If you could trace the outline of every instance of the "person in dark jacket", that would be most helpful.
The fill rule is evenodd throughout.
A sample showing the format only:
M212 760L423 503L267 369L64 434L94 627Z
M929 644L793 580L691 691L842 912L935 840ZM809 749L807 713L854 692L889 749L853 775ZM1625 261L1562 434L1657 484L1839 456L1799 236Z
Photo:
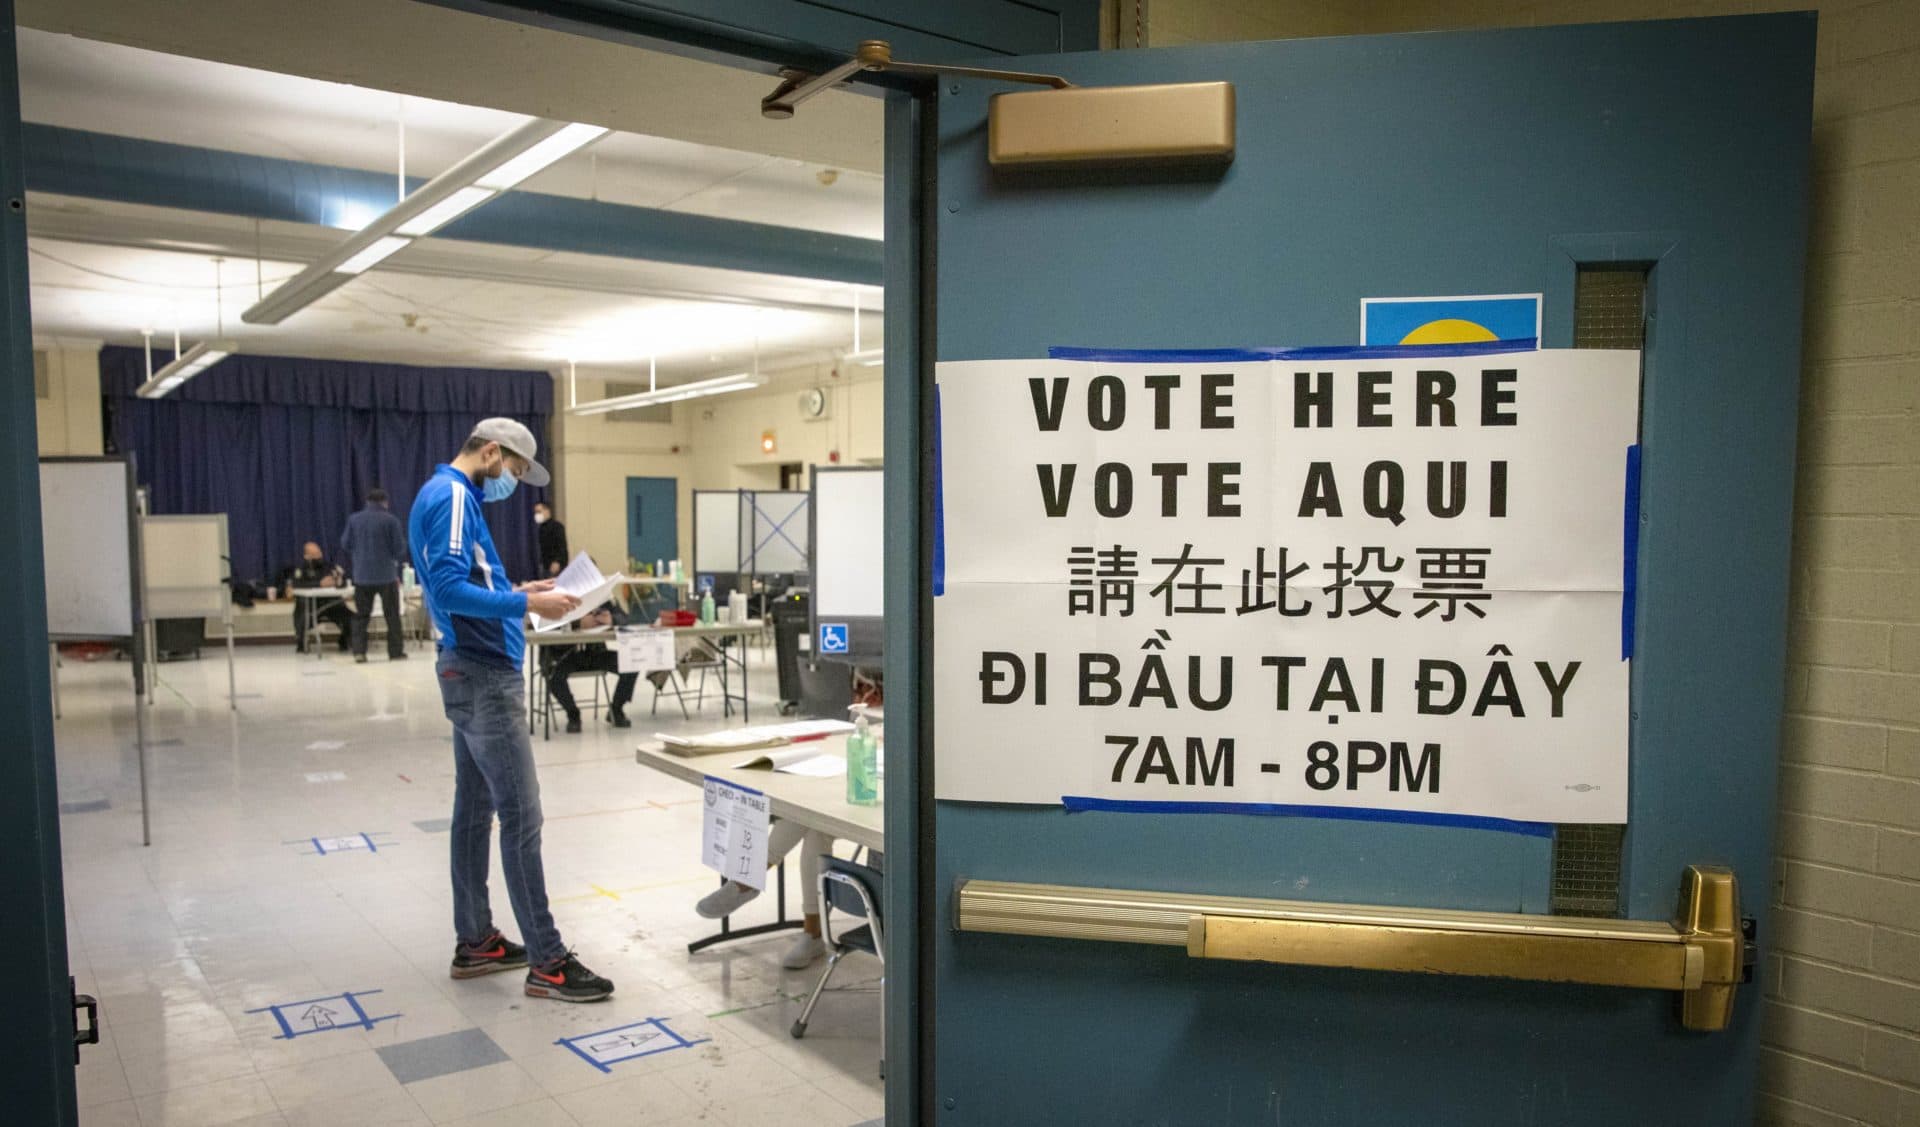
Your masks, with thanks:
M407 658L399 595L400 568L409 557L401 522L390 511L388 493L377 487L369 491L364 508L349 518L340 543L348 559L354 591L354 612L350 645L357 663L367 661L367 634L375 597L381 602L385 622L387 649L391 661Z
M566 679L576 673L618 673L618 678L609 704L608 719L614 728L631 727L624 710L634 694L639 674L619 672L617 653L598 641L574 646L556 647L551 664L547 667L546 678L554 700L559 703L567 717L566 732L575 733L582 731L580 713ZM611 601L573 623L574 630L602 629L629 624L628 616L617 603Z
M302 562L285 570L282 585L290 598L292 589L333 588L341 586L342 576L341 570L328 562L319 543L310 541L304 544ZM310 607L306 600L295 598L293 613L297 652L306 652L306 633L309 610L316 622L332 622L339 630L339 647L343 652L349 648L350 614L342 600L321 598Z
M538 548L541 573L547 576L554 576L564 569L570 559L565 525L554 517L550 506L544 502L536 502L532 512L538 529Z

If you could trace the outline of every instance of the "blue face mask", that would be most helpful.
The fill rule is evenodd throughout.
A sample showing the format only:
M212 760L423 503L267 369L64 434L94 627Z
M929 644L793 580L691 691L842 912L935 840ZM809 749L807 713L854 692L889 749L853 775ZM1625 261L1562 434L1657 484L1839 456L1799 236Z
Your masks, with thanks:
M519 483L517 478L510 469L503 467L500 476L486 480L483 486L483 502L496 502L506 499L514 493Z

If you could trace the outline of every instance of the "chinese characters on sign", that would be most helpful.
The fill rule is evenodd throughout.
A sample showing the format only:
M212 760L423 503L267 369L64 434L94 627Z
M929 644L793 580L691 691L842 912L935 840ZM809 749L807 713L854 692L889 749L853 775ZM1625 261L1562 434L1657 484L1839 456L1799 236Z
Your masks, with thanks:
M1621 658L1626 466L1638 425L1638 355L1629 351L1533 351L1466 357L1376 358L1212 364L1041 360L943 363L939 369L944 582L934 608L939 798L1053 804L1075 799L1360 808L1547 822L1619 822L1626 814L1628 663Z

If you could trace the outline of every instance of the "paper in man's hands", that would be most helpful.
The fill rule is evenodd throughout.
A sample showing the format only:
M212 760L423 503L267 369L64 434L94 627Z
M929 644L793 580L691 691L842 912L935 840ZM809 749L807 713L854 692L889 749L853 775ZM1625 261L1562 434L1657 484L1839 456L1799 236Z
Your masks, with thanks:
M580 600L578 605L564 616L552 620L529 613L529 618L535 630L541 632L551 631L567 625L595 611L610 599L613 591L624 579L624 574L618 573L611 577L604 577L584 550L576 555L554 580L554 590L573 595Z

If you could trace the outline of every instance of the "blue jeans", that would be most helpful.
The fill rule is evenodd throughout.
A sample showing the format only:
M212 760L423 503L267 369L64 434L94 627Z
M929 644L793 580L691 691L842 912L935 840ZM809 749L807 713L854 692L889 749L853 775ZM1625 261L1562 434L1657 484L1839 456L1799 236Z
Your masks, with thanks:
M488 892L489 851L493 818L498 814L502 870L510 901L531 964L538 967L566 954L549 909L541 852L543 817L531 743L526 729L524 687L520 673L491 667L442 651L436 667L445 713L452 724L456 773L451 835L451 870L455 932L462 942L478 942L494 932Z

